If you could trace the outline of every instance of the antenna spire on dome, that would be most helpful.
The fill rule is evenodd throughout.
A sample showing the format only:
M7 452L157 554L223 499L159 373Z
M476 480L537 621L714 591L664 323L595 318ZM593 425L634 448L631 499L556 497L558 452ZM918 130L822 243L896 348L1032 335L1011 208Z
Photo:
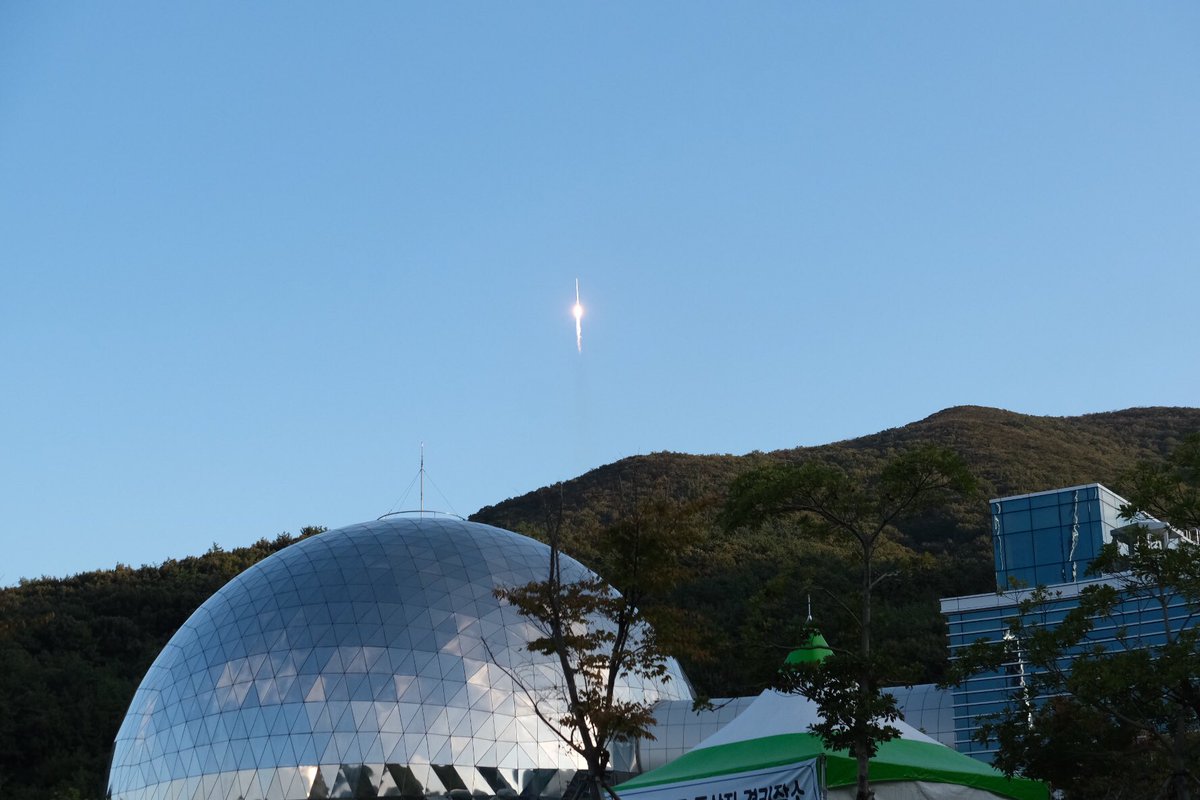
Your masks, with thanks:
M432 514L447 514L461 518L435 481L427 473L424 456L425 448L425 442L421 440L419 452L419 466L418 473L412 477L401 498L385 513L379 517L379 519L397 514L414 514L423 515L427 513ZM425 509L425 487L427 479L432 488L436 490L444 504L441 508L450 509L444 512L433 509ZM395 510L406 503L414 486L418 486L419 500L417 509Z

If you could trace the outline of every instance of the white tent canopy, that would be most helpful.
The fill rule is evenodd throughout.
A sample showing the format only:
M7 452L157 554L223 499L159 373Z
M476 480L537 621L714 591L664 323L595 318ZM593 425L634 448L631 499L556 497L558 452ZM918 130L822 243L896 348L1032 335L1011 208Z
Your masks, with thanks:
M759 695L741 714L679 759L643 774L616 788L620 796L638 800L692 800L703 797L712 800L795 800L774 790L765 798L756 789L767 784L739 789L740 794L731 794L728 787L715 791L728 778L785 769L802 764L824 764L823 775L829 798L854 798L856 763L845 751L829 751L809 727L821 719L816 703L803 696L768 690ZM901 721L895 723L901 737L881 744L871 763L871 781L878 800L1042 800L1048 796L1045 786L1037 782L1020 779L1009 780L990 766L959 753Z

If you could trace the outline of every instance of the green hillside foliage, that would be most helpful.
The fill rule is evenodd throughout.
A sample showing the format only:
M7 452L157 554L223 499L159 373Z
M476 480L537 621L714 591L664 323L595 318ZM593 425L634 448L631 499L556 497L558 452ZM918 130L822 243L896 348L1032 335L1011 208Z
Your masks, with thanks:
M562 484L562 500L576 530L573 553L607 575L600 538L642 502L669 503L691 515L696 529L680 556L685 571L662 594L656 612L676 630L686 621L691 636L681 635L683 664L699 690L713 697L759 692L800 638L810 592L814 614L832 645L841 645L842 601L853 585L856 562L845 542L796 535L795 523L777 519L759 528L724 531L715 523L732 479L758 464L817 458L865 475L892 452L929 442L961 453L983 487L977 496L905 526L906 536L892 535L885 556L898 575L882 586L875 622L877 639L896 665L895 680L929 681L943 676L946 637L938 605L939 597L993 590L986 501L990 497L1098 481L1120 491L1122 475L1137 462L1162 458L1187 434L1200 430L1200 409L1150 408L1066 418L1033 417L994 409L961 406L907 426L836 444L738 456L702 456L662 453L623 459ZM0 794L12 800L102 797L111 745L134 690L156 654L196 607L236 574L296 539L286 535L227 552L216 548L203 555L141 568L120 567L61 579L39 578L0 591ZM543 494L531 493L481 510L473 519L537 536L544 516ZM321 531L306 527L301 537Z
M833 646L852 645L841 634L848 621L844 600L853 591L854 553L843 540L815 541L784 519L760 528L723 533L715 522L731 482L743 472L771 461L823 460L854 474L869 475L892 454L928 443L958 451L978 480L979 492L891 533L887 561L897 576L880 586L880 603L875 622L880 650L896 665L891 678L896 683L937 681L945 675L946 635L938 601L941 597L994 591L987 499L1097 481L1120 491L1123 476L1139 461L1162 459L1189 433L1200 429L1200 408L1143 408L1075 417L1039 417L982 407L955 407L910 425L843 442L740 456L663 453L627 458L562 484L563 505L574 513L579 530L596 532L620 519L631 486L644 495L657 493L707 507L698 522L706 531L690 576L675 586L671 602L699 621L708 638L697 654L681 654L686 671L700 691L716 698L761 690L788 652L800 642L810 594L814 616ZM541 500L533 493L480 510L472 519L538 536ZM576 554L590 564L587 545Z
M160 566L133 568L119 564L115 569L84 573L64 579L23 580L17 587L0 590L0 795L13 800L102 798L112 743L138 683L166 642L201 603L233 577L260 560L298 539L285 533L271 541L263 539L251 546L225 552L216 546L201 556L168 561ZM321 528L305 528L300 538L320 532Z

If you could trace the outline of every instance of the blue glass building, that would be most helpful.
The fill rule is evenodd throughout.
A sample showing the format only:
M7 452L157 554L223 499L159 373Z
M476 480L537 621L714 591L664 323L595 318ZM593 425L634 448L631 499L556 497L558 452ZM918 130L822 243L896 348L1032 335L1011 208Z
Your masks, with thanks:
M1172 538L1194 538L1150 517L1140 517L1134 524L1120 518L1118 509L1127 501L1097 483L990 500L997 593L942 599L941 606L948 623L950 658L977 640L1004 641L1010 620L1017 615L1018 606L1036 586L1045 586L1052 596L1034 623L1055 626L1077 604L1080 593L1089 585L1109 581L1119 584L1119 576L1097 578L1086 574L1102 545L1121 541L1133 524L1160 531ZM972 741L979 717L1002 710L1014 700L1028 676L1020 652L1014 649L1011 660L1000 671L975 675L954 690L955 746L959 751L990 762L996 746ZM1161 608L1144 599L1127 598L1112 616L1098 621L1089 638L1093 642L1113 642L1117 628L1124 628L1127 641L1148 648L1163 643L1165 634ZM1168 624L1175 630L1191 622L1189 609L1177 598L1172 606Z
M1125 524L1119 517L1120 506L1126 501L1099 484L1086 485L990 500L997 589L1005 589L1076 582L1084 578L1088 566L1103 545L1112 541L1112 531Z

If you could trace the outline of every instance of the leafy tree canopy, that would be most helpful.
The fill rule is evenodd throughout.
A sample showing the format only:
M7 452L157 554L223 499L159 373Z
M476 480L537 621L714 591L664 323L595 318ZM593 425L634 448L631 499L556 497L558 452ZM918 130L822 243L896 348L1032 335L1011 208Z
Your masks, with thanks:
M618 690L618 681L633 676L661 681L669 680L668 655L657 628L651 625L644 609L679 572L680 547L691 538L686 509L659 497L644 501L633 499L629 513L617 523L605 529L595 541L596 552L623 589L620 593L600 577L564 575L560 550L564 537L564 508L547 495L546 536L551 549L547 577L520 586L496 588L495 595L527 618L538 633L526 643L526 650L557 658L563 681L547 685L537 671L527 672L518 665L499 665L528 697L536 714L555 731L561 740L585 760L592 800L612 792L609 772L611 744L650 737L655 699L625 695Z
M1200 609L1200 547L1184 539L1168 543L1159 532L1141 528L1127 545L1106 544L1088 571L1107 580L1082 589L1076 607L1055 623L1059 594L1042 587L1026 594L1003 642L977 642L964 652L952 671L956 681L976 673L1021 673L1023 683L1004 710L984 719L976 738L998 744L997 767L1048 781L1071 798L1131 798L1158 797L1188 800L1200 790L1200 629L1195 627ZM1122 512L1129 519L1146 510L1180 526L1194 526L1200 489L1200 436L1191 436L1166 461L1142 464L1132 471L1127 490L1132 502Z
M784 671L783 687L805 694L816 702L823 720L811 727L831 749L848 749L857 761L857 800L869 800L873 796L868 779L869 759L875 755L878 744L899 736L899 730L890 724L899 717L894 698L880 691L889 670L874 647L874 595L882 581L897 577L904 567L892 554L892 569L880 569L880 557L887 555L887 544L896 539L897 525L942 504L955 495L972 493L976 484L960 456L946 449L927 445L892 455L876 473L854 477L839 467L818 462L764 466L735 480L722 518L726 527L759 523L772 516L797 515L806 529L821 537L848 540L857 557L858 585L842 604L857 634L857 647L844 649L821 661L794 666Z

